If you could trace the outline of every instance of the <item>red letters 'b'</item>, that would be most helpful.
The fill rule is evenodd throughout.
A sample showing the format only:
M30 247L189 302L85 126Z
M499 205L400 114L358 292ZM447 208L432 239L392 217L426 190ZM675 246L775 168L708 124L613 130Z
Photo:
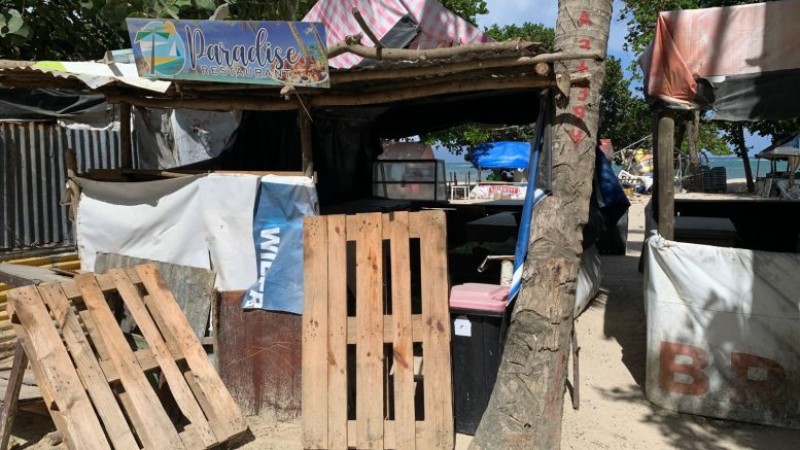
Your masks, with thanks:
M709 381L703 370L708 366L708 358L706 352L701 348L689 345L662 341L660 352L660 363L659 384L662 389L672 392L688 395L703 395L709 391ZM689 357L690 362L685 363L676 361L677 356ZM692 382L676 381L676 375L683 375L679 378L690 378Z

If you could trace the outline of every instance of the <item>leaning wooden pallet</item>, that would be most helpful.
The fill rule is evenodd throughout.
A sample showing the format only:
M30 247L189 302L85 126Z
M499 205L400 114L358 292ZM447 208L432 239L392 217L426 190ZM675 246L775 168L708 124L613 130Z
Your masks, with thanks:
M444 212L425 211L416 213L398 212L387 214L372 213L349 216L322 216L306 219L304 226L305 288L303 322L303 443L305 448L416 449L452 449L454 444L450 350L450 330ZM415 395L414 351L422 350L422 395ZM348 279L355 281L355 304L348 305ZM412 289L412 270L418 271L419 290ZM414 313L412 297L420 296L421 311ZM355 260L355 278L349 273L348 260ZM347 352L353 344L356 352Z
M17 334L29 358L50 414L69 447L73 449L199 449L212 447L243 434L248 429L241 413L208 360L199 340L153 264L146 264L129 270L115 269L104 275L84 274L76 277L74 282L51 283L15 289L9 293L8 311ZM125 311L129 314L146 345L131 345L134 339L125 335L119 325L118 316ZM158 374L165 386L160 386L154 373Z

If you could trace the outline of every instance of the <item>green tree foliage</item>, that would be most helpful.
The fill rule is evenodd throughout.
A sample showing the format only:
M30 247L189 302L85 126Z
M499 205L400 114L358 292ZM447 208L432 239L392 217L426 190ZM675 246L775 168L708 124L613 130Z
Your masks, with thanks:
M72 0L0 0L0 57L8 59L35 60L88 60L101 58L106 50L123 48L129 45L124 19L128 17L187 19L207 19L217 7L225 3L230 5L231 19L254 20L291 20L302 16L297 0ZM303 0L303 4L309 9L314 2Z
M101 11L105 0L66 0L52 1L0 0L0 14L5 18L0 20L0 24L5 21L5 26L0 28L0 58L26 60L87 60L101 57L107 48L119 48L122 42L120 37L112 25L102 17Z
M477 16L488 14L487 4L485 0L440 0L440 3L447 8L461 17L473 24L477 24Z
M553 49L554 29L541 24L526 22L521 25L516 25L512 24L501 27L496 23L485 29L485 33L497 41L502 41L514 39L519 39L541 43L546 50L550 51Z
M620 59L610 56L606 59L604 84L601 90L600 123L598 134L599 138L610 138L617 149L623 148L637 141L651 133L650 111L649 106L640 96L634 96L630 87L631 81L625 77Z
M505 140L528 140L533 138L535 129L531 126L497 127L490 127L482 124L468 123L442 131L428 134L422 137L424 142L432 145L438 143L453 153L460 154L473 146L486 142ZM541 24L527 23L520 25L508 25L501 27L495 24L485 29L486 33L495 40L501 41L513 39L521 39L526 41L542 43L545 49L553 49L554 30ZM469 151L466 152L465 159L469 159Z

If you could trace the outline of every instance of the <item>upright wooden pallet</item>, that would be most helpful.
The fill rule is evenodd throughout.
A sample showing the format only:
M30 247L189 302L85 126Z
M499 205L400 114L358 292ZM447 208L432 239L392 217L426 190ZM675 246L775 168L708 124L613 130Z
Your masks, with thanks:
M146 264L129 270L113 269L106 275L80 274L73 282L51 283L15 289L9 293L8 311L17 334L30 360L38 383L52 418L71 449L199 449L212 447L245 433L247 427L240 411L207 358L199 340L153 264ZM118 314L126 310L144 339L135 340L124 334L118 323Z
M398 212L387 214L374 213L349 216L323 216L306 219L304 224L305 276L303 327L303 443L305 448L414 449L452 449L454 444L450 350L450 330L444 212L426 211L416 213ZM415 395L414 355L422 350L422 395ZM412 267L419 271L419 290L412 289ZM348 305L348 284L355 285L355 300ZM422 312L413 312L412 302L419 295ZM349 273L348 260L355 261L355 274ZM348 345L356 349L348 353Z

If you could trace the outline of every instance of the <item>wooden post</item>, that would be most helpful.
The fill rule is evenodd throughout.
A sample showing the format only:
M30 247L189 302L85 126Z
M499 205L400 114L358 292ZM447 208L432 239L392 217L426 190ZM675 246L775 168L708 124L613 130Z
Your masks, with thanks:
M674 216L674 157L673 153L674 147L674 115L671 111L662 110L655 113L657 117L657 125L656 136L657 140L656 150L657 172L656 177L658 181L657 190L657 208L658 230L659 234L666 239L673 240L674 236L675 221Z
M0 450L5 450L8 446L9 441L12 428L17 409L18 401L25 371L28 364L28 359L19 339L15 347L15 352L10 375L8 380L2 408L0 423Z
M303 108L298 109L298 125L300 132L302 156L302 169L305 176L312 177L314 169L313 167L312 144L312 135L311 120L308 112Z
M132 150L131 127L131 105L127 103L120 103L120 161L119 168L132 168Z

